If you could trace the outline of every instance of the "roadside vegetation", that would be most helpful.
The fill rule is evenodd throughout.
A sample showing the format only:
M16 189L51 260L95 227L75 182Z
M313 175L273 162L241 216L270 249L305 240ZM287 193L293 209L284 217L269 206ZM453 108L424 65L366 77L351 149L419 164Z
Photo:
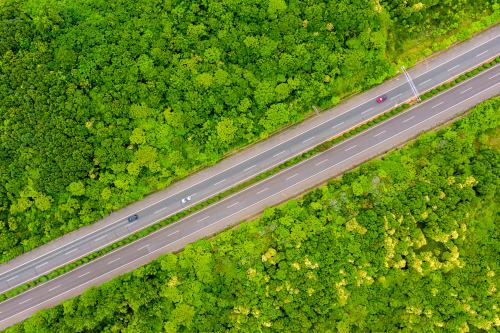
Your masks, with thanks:
M336 104L341 98L379 83L395 73L394 55L409 50L408 60L422 56L403 44L417 38L442 42L421 50L435 50L464 35L455 32L455 28L466 26L470 34L498 21L499 7L492 1L480 0L445 3L408 1L404 6L398 1L286 1L282 0L214 1L196 3L189 1L104 1L4 0L0 6L0 206L0 262L4 262L39 245L92 222L205 166L214 164L229 152L266 137L280 128L299 121L308 115L313 104L324 107Z
M366 329L373 331L471 331L495 329L500 326L498 302L498 277L500 266L500 233L498 229L500 170L500 98L496 97L477 106L466 116L445 128L424 134L407 146L364 164L327 184L285 204L266 210L260 218L224 232L211 239L197 241L178 254L168 254L151 263L51 309L42 311L6 332L38 332L128 331L141 332L216 331L236 330L244 332L267 331L354 331Z

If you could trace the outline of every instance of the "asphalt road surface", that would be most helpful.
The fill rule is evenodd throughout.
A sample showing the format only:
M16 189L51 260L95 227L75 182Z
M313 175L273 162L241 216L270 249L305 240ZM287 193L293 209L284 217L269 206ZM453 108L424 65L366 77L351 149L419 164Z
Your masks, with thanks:
M346 170L405 142L419 133L451 119L481 101L500 94L500 65L496 65L474 77L430 99L331 148L256 184L134 242L119 248L114 251L58 277L27 291L0 304L0 329L11 325L29 316L40 309L56 305L66 299L79 294L91 286L100 284L116 276L140 266L167 252L176 251L193 241L216 233L243 220L259 213L266 207L282 202L341 173ZM167 212L168 205L164 204L148 208L143 214L149 214L152 220L162 219ZM351 119L344 115L327 124L330 131L338 127L338 123L347 122ZM378 112L379 106L370 102L356 112L360 113L374 107L370 112ZM386 105L390 105L390 98L399 94L410 94L401 88L393 92L387 92L388 98ZM296 140L297 144L309 138L319 136L322 131L318 130ZM417 87L430 78L436 80L431 74L416 80ZM448 64L443 70L447 72L453 70L454 64ZM265 155L271 157L279 152L278 149ZM172 202L173 207L180 199L181 195ZM201 187L196 189L197 194L205 190ZM240 167L248 169L252 162ZM476 50L474 57L485 50Z
M321 123L316 126L253 156L207 179L179 192L151 204L145 205L130 214L138 214L138 219L132 223L127 220L127 216L123 216L102 228L94 230L63 245L29 259L17 258L6 264L0 266L0 294L32 280L119 240L133 233L226 190L271 168L315 146L412 98L413 93L405 78L401 76L400 84L384 93L388 99L379 104L373 98L336 116ZM496 36L466 52L458 55L437 67L413 78L415 86L419 92L426 91L500 54L500 36ZM183 204L182 199L189 196L193 199Z

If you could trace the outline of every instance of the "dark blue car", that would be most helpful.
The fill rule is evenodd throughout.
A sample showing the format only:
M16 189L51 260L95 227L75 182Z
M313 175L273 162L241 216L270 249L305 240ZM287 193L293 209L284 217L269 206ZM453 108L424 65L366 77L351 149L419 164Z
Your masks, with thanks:
M136 214L133 215L128 217L128 222L133 222L137 220L138 219L138 215Z

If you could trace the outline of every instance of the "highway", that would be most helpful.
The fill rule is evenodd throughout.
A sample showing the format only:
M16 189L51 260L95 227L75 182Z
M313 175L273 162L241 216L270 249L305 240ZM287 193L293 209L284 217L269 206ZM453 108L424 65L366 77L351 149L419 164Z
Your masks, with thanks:
M314 156L228 197L130 244L126 245L58 277L33 288L17 296L0 303L0 330L26 318L38 310L58 304L64 300L79 294L91 286L98 285L114 277L138 267L165 253L179 250L189 243L216 233L228 227L233 226L259 213L266 207L280 203L324 182L361 163L402 144L424 131L434 127L455 117L481 101L500 94L500 63L474 77L367 130L338 144L326 151ZM159 207L150 207L152 218L160 218L164 212L158 212ZM331 129L347 119L342 117L329 125ZM427 80L428 76L418 79L417 84ZM392 97L401 90L386 93ZM365 108L375 107L374 104L366 104Z
M167 192L165 196L153 201L144 200L133 207L129 207L111 215L109 219L115 219L106 225L78 231L72 235L67 235L40 249L35 250L0 266L0 294L32 280L119 240L133 233L207 199L280 164L287 160L388 110L412 98L413 92L402 74L394 86L383 93L388 99L379 104L371 97L358 105L336 114L308 129L288 137L272 146L262 150L203 180L172 194ZM500 54L500 32L494 37L471 47L467 51L455 55L441 64L416 75L410 70L415 86L421 92L426 91ZM131 223L127 221L127 217L138 213L139 219ZM184 204L180 201L190 195L192 200ZM385 83L378 88L384 87Z

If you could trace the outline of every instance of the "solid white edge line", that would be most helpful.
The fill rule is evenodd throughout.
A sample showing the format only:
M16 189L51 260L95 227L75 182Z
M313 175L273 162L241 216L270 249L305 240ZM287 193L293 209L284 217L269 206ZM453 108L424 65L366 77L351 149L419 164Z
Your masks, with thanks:
M137 258L129 262L124 265L102 274L92 279L50 298L39 303L33 306L4 319L0 320L0 323L30 310L63 295L94 281L95 280L103 276L110 274L126 265L129 265L143 258L143 257L151 255L188 237L209 227L213 224L221 221L241 212L241 210L197 230L192 233L182 237L151 252L146 255ZM244 208L243 210L250 208L271 197L281 193L291 187L296 185L332 168L339 164L351 159L369 149L371 149L406 131L411 129L416 126L437 116L444 112L465 102L474 97L495 87L500 83L494 85L449 107L418 123L409 127L390 137L368 148L349 157L338 163L320 171L316 174L289 186L282 190L251 205ZM15 299L15 297L7 300L5 302ZM373 127L366 131L372 131ZM462 82L464 83L469 81L467 80Z
M114 224L119 222L127 217L123 217L102 227L90 233L82 236L78 238L71 243L66 244L58 248L52 250L17 266L10 269L0 274L0 276L25 265L26 265L39 258L52 253L66 246L76 242ZM500 36L496 36L485 41L478 45L474 46L470 49L458 54L450 59L432 68L428 69L420 75L414 78L416 79L464 55L473 51L478 48L499 38ZM201 183L210 179L210 178L202 180L186 188L173 193L168 198L163 198L137 211L136 214L154 205L170 198L180 193L188 190ZM287 142L306 132L314 129L319 126L344 114L370 101L365 101L352 108L329 119L311 128L304 132L302 132L291 138ZM275 146L268 149L256 155L250 157L236 165L230 166L218 173L217 175L237 166L272 149L277 147L283 143L283 141ZM110 244L109 242L101 247L93 250L92 252L96 251ZM406 84L406 82L390 90L390 91L394 90ZM148 224L138 231L142 230L150 226L152 224ZM168 216L172 216L182 210L181 209ZM32 279L35 279L41 275L38 275ZM112 241L115 242L121 240L119 239ZM397 76L390 79L397 79ZM53 269L59 268L57 267ZM11 290L9 289L5 291Z

